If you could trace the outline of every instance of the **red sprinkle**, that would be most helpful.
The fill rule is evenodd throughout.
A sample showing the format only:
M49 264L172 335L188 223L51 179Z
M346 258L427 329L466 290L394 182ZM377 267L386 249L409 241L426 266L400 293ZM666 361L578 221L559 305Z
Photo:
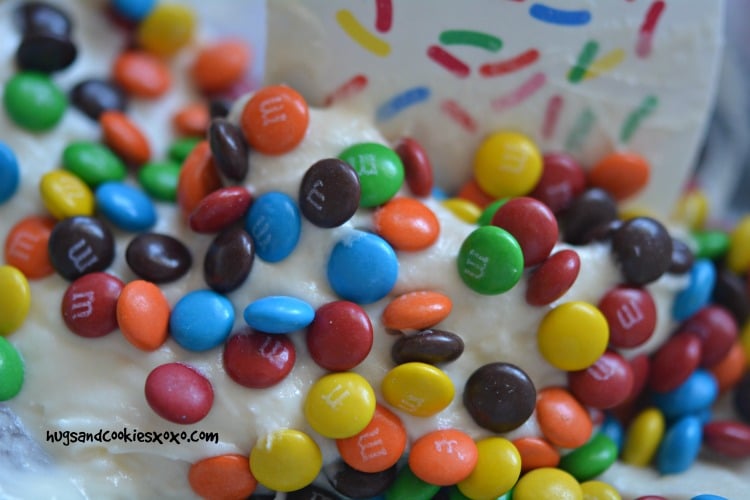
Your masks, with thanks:
M482 77L493 77L505 75L522 69L528 67L539 59L539 51L536 49L529 49L509 59L491 63L486 63L480 66L479 71Z
M325 106L329 106L335 102L352 96L364 90L368 84L368 80L366 76L361 74L357 74L345 82L341 85L325 98L324 102Z
M477 131L478 125L476 121L467 110L466 110L456 101L451 99L447 99L441 102L440 108L447 116L468 132L472 133Z
M231 337L224 346L223 361L224 367L228 375L238 384L251 388L265 388L275 385L286 377L292 369L296 359L296 352L293 343L286 336L269 334L258 332L243 332Z
M392 25L393 9L392 0L376 0L375 2L376 6L375 25L376 30L382 33L390 31Z
M555 132L559 118L563 105L563 98L558 93L549 98L545 112L542 130L542 135L544 139L548 139L552 138Z
M93 272L85 275L77 279L69 285L63 296L61 308L63 319L67 327L74 333L82 337L91 338L100 337L112 332L118 327L117 314L117 301L124 286L123 282L115 276L102 272Z
M560 298L574 283L578 276L580 269L580 258L575 250L563 249L548 257L540 266L533 271L529 278L525 297L528 304L535 306L540 306L548 304Z
M451 73L460 78L468 77L470 73L470 69L468 65L440 47L436 45L431 45L427 51L427 56Z
M369 317L362 307L352 302L346 301L335 301L326 304L317 309L312 323L308 326L306 338L307 347L311 357L319 366L332 371L344 371L352 369L364 360L370 352L373 342L373 327Z
M168 363L156 367L148 376L145 383L145 396L150 407L160 416L169 421L180 424L191 424L202 420L209 412L212 406L214 397L213 389L209 381L201 374L191 367L180 363Z
M250 206L252 198L246 188L238 186L217 189L200 201L191 214L188 221L191 229L199 233L217 233L243 217Z

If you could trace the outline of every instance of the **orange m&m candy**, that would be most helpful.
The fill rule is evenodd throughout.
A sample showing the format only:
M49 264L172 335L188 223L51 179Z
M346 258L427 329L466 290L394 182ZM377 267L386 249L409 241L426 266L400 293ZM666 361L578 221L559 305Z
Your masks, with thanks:
M123 113L118 111L110 110L102 113L99 119L105 143L119 156L128 163L136 165L140 165L148 161L151 155L151 149L148 141L138 126Z
M251 60L251 53L247 43L239 40L225 40L205 47L200 50L190 70L194 82L202 91L207 93L220 92L226 90L243 77Z
M6 263L17 268L29 279L38 279L52 274L54 270L49 257L48 244L50 234L56 223L55 218L44 216L29 216L22 219L11 228L5 240L5 257Z
M125 285L117 301L116 309L117 323L125 338L137 348L146 351L154 351L163 344L167 337L170 312L170 306L166 298L157 285L144 280L135 280Z
M309 123L309 109L305 100L298 92L287 86L279 85L265 87L253 95L244 106L240 119L240 125L247 140L254 149L265 154L275 155L285 153L296 147L304 139Z
M634 153L616 152L608 155L598 162L588 174L588 181L593 186L602 188L618 200L623 200L637 193L647 185L650 175L650 164L642 157Z
M430 484L444 486L455 484L467 478L473 470L478 460L478 452L476 444L469 435L457 429L443 429L430 432L422 436L414 442L410 451L408 462L409 467L416 477Z
M249 468L248 457L238 454L226 454L206 458L195 463L189 468L188 479L189 483L194 492L203 498L210 500L237 500L246 498L251 495L257 486L257 481L253 476Z
M407 441L406 429L398 416L380 404L376 404L375 412L371 421L361 432L351 437L335 440L338 450L343 460L351 467L362 472L371 473L381 472L396 464L404 452Z

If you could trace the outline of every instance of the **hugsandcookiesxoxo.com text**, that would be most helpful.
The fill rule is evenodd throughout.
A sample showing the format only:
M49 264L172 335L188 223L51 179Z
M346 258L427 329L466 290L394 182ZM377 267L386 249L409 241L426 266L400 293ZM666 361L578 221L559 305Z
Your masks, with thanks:
M60 444L67 446L73 444L118 442L129 443L177 444L201 442L218 444L219 440L219 433L199 430L185 431L141 431L137 429L129 429L125 427L119 430L105 429L100 429L96 432L76 431L65 430L61 431L46 430L46 442Z

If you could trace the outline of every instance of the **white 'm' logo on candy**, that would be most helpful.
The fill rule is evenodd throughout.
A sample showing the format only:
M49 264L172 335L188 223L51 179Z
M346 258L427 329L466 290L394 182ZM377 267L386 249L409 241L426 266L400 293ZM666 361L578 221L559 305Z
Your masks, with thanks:
M283 107L281 104L283 98L279 96L275 96L263 100L260 104L259 108L262 116L262 124L264 127L277 122L283 122L287 120L287 115L283 111Z
M81 239L70 247L67 253L68 258L79 272L83 272L84 271L98 261L98 259L90 245L88 245L84 239Z
M500 157L500 168L505 171L513 173L517 173L524 170L529 154L527 150L511 144L505 146Z
M417 396L413 394L409 394L400 400L399 404L401 408L408 412L413 412L418 410L424 403L424 399Z
M271 225L266 217L260 217L255 223L252 228L252 232L253 238L257 246L264 248L270 244L272 238L271 229Z
M483 277L485 272L489 257L483 255L472 249L470 250L466 260L463 272L472 278L479 279Z
M73 312L72 319L87 318L93 313L94 291L89 291L81 293L73 293L72 298L71 311Z
M7 255L24 261L28 261L34 246L39 240L40 238L32 233L21 231L16 236L10 243Z
M335 410L342 405L344 401L350 394L349 389L344 389L342 385L339 384L334 387L332 391L325 395L321 396L321 398L331 409ZM335 393L339 393L338 397Z
M281 355L284 351L283 345L280 341L267 337L259 349L259 354L265 359L278 368L281 368L285 365L286 361Z
M444 452L451 455L456 454L459 458L463 460L465 458L464 454L460 452L460 450L453 448L459 443L455 440L438 440L434 442L435 450L440 453Z
M312 189L307 193L306 199L310 205L312 205L315 209L319 211L323 208L322 204L325 203L325 195L318 189L324 187L324 183L320 180L316 180L313 184Z
M372 431L360 435L357 441L360 453L360 456L363 461L367 461L378 457L387 455L387 451L383 444L383 440L379 436L379 428L377 428Z
M631 329L636 324L642 321L644 318L643 312L635 301L632 300L626 303L625 303L617 310L616 315L619 322L624 329Z
M356 164L357 168L357 173L361 176L368 176L377 175L378 172L376 159L375 155L371 154L361 154L358 155Z

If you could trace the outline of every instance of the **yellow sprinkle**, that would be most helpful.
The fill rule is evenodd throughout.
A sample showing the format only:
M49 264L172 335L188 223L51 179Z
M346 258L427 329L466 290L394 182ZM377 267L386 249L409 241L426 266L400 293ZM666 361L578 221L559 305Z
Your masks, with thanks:
M625 51L622 49L614 49L592 63L584 75L584 79L592 79L597 77L604 73L613 69L623 62L625 55Z
M389 55L391 50L390 45L383 40L377 37L367 30L355 17L349 10L341 9L336 14L336 20L342 28L351 38L365 49L380 57L384 57Z

